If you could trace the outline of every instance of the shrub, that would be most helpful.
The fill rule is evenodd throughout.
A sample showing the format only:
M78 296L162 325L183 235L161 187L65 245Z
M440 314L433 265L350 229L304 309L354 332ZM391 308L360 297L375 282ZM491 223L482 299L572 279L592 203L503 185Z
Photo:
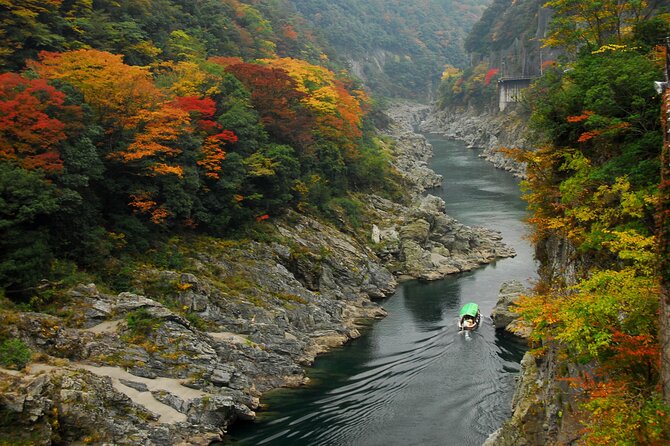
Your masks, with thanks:
M22 369L30 362L32 354L31 350L21 339L11 338L0 343L0 365L12 369Z
M126 316L127 327L134 336L147 336L156 329L160 325L160 321L153 318L145 308L142 308L129 312Z

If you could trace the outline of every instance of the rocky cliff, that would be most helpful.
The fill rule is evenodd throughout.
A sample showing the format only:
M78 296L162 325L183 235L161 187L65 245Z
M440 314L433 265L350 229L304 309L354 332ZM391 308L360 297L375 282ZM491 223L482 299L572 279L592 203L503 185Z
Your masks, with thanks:
M395 164L410 185L410 204L398 204L378 196L365 197L367 220L358 232L294 212L267 224L262 241L191 237L173 241L181 268L170 270L147 266L133 271L134 282L127 292L114 294L89 283L57 290L57 304L40 313L23 311L5 302L0 329L4 338L20 339L34 353L31 361L21 370L0 369L0 439L8 444L54 444L92 443L160 445L179 444L208 444L223 437L229 425L239 419L253 419L263 392L275 387L305 384L304 369L317 354L359 336L360 320L383 317L386 312L373 301L393 292L397 279L414 278L432 280L514 254L495 231L464 226L445 214L443 200L423 193L425 189L438 185L441 179L426 166L432 150L423 137L411 131L425 116L425 109L403 106L390 113L394 119L387 132L396 141L390 149Z
M580 391L569 383L591 371L588 365L575 365L564 361L560 358L565 355L555 343L544 346L541 352L528 351L521 362L521 372L512 404L513 415L501 428L490 436L483 446L564 445L577 444L582 432L579 417ZM588 262L568 240L551 237L536 244L536 254L542 265L540 272L543 283L554 283L558 281L568 285L576 283L585 266ZM515 285L501 288L499 303L500 310L494 316L495 324L508 322L513 315L506 311L507 303L520 290ZM529 327L517 320L506 326L509 330L526 337L529 333Z
M580 437L580 428L576 403L577 393L564 378L578 373L576 369L562 365L556 349L550 348L543 355L537 356L531 352L526 353L521 362L522 370L512 402L513 414L510 420L486 440L483 446L521 446L544 445L566 445L575 444Z

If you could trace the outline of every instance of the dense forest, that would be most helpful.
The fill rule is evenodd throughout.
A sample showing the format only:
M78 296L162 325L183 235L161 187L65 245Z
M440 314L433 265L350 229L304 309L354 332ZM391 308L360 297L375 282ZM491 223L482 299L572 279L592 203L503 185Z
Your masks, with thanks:
M221 235L273 217L289 207L327 211L332 197L343 196L347 190L381 185L388 169L365 116L372 105L360 85L347 74L305 61L329 62L316 39L284 3L258 8L235 0L197 2L158 1L100 2L20 1L2 5L0 32L6 44L0 54L3 72L0 76L0 166L1 236L0 281L10 298L30 294L39 280L67 275L74 268L92 268L102 272L118 270L120 255L144 252L171 233L192 231Z
M194 3L174 0L86 1L24 1L0 4L0 35L5 43L0 54L2 83L0 91L1 193L2 205L0 280L9 295L29 294L38 281L77 267L114 271L112 252L145 252L155 241L175 231L196 231L219 235L247 227L292 207L328 213L334 197L344 197L347 191L387 185L388 167L367 115L374 106L362 83L347 73L347 58L360 58L377 47L392 54L381 72L368 75L367 84L382 93L423 95L449 53L456 64L465 62L459 49L465 27L477 18L478 3L457 6L448 2L424 2L425 8L409 8L401 2L316 2L209 0ZM458 27L438 22L452 11L467 19ZM332 49L350 48L345 58Z
M507 148L507 153L528 164L527 177L523 184L532 215L533 237L543 269L534 294L521 300L520 311L533 328L531 337L537 357L553 356L563 362L559 378L578 402L564 413L566 425L576 420L583 430L579 435L583 444L665 444L670 438L670 411L663 401L659 335L659 253L655 222L659 207L660 157L664 142L661 115L661 97L653 82L663 80L666 61L665 39L670 33L668 6L658 2L576 2L557 0L544 4L554 15L542 37L543 49L559 48L561 56L547 62L518 107L529 117L535 152ZM495 1L465 42L469 50L491 55L536 32L542 2ZM496 93L491 86L500 70L495 57L484 58L479 65L463 71L452 69L444 72L441 88L441 105L487 107ZM557 262L557 246L563 246L561 260ZM563 395L563 407L569 407L569 395ZM518 26L509 27L511 17Z

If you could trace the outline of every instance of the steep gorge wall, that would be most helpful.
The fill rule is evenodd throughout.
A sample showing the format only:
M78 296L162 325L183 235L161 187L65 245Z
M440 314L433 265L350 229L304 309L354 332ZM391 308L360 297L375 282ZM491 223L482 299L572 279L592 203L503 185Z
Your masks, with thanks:
M565 362L561 358L562 353L557 345L550 344L545 346L543 354L536 354L532 350L526 353L521 362L521 372L512 402L512 417L486 440L484 446L535 446L576 444L581 436L582 429L579 418L579 406L582 395L579 390L570 385L571 380L580 378L589 367ZM577 282L586 262L571 243L566 239L551 237L536 244L536 256L540 262L540 280L549 283L559 280L569 285Z

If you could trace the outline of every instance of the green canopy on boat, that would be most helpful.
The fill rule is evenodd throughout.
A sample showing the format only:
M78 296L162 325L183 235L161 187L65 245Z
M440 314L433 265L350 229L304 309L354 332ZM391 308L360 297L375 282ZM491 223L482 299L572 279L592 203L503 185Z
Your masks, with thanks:
M462 316L468 315L472 317L476 317L478 313L478 304L474 303L467 303L461 308L459 317L464 317Z

